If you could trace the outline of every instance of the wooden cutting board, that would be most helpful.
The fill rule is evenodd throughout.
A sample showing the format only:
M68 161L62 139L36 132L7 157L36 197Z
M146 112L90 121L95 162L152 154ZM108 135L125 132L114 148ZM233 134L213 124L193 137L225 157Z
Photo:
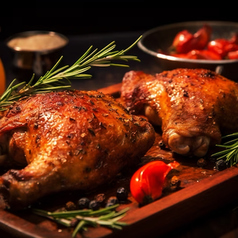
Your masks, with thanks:
M208 164L203 168L198 166L196 158L186 158L174 155L171 151L162 148L158 145L161 138L160 128L155 128L157 132L155 144L153 146L141 160L141 164L136 168L128 169L124 171L111 183L85 196L92 197L99 193L104 193L108 197L115 194L118 187L123 186L129 189L129 183L132 173L142 164L152 160L163 160L168 161L176 159L181 165L181 169L179 176L181 183L181 189L169 194L165 194L158 200L146 206L140 207L136 201L129 195L128 203L119 205L119 210L129 206L130 209L122 220L129 224L121 230L112 230L104 227L90 228L86 231L76 236L79 237L86 237L90 238L103 237L125 237L139 237L154 236L158 237L193 220L238 198L238 186L233 186L238 184L238 167L233 167L220 172L213 169L214 165L214 161L210 160ZM43 237L58 238L62 237L66 238L72 236L72 229L62 227L51 221L33 214L28 210L13 213L5 210L0 210L0 229L13 235L19 237ZM77 192L66 192L49 196L41 200L36 206L45 210L54 210L64 206L67 201L76 201L83 195ZM120 92L121 84L117 84L98 90L112 95L117 98Z

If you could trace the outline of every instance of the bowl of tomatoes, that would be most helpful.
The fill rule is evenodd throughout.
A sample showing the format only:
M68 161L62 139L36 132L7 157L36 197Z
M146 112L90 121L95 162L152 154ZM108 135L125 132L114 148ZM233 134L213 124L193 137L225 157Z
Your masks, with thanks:
M144 33L142 38L138 43L138 47L146 53L155 57L161 70L170 70L176 68L203 68L212 70L234 81L238 81L238 23L234 22L208 21L196 21L192 22L184 22L171 24L154 28Z

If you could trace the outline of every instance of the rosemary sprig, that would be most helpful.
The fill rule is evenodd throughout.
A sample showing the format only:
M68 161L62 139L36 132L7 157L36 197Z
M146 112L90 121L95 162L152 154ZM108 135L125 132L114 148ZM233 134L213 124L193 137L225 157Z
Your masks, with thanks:
M100 209L101 210L94 211L90 209L77 210L73 211L49 212L44 210L36 209L32 209L32 212L36 214L47 218L53 220L58 223L67 227L75 227L71 237L75 237L78 232L85 229L89 226L97 227L98 226L104 226L115 229L122 229L123 226L127 225L127 223L118 221L123 217L124 217L129 209L128 207L117 212L115 210L119 205L117 204L112 206Z
M220 151L213 154L211 155L214 157L218 157L217 160L225 159L225 161L230 167L233 166L238 163L238 132L231 134L222 137L223 141L225 139L234 138L232 139L227 141L222 144L217 144L216 146L224 149Z
M128 55L124 54L131 49L140 39L143 36L140 36L134 43L124 50L114 50L116 46L114 41L110 43L102 49L98 51L97 48L93 50L93 46L90 46L86 52L71 66L66 65L60 68L58 68L63 56L58 60L56 64L33 84L34 74L28 83L23 82L16 84L16 78L12 81L0 99L0 111L3 111L14 102L18 100L23 97L28 96L39 93L44 93L56 90L60 90L71 87L70 79L76 78L81 79L85 79L90 78L93 76L84 72L88 71L92 66L99 67L104 67L113 66L128 67L127 64L115 63L111 62L117 60L127 61L130 60L139 61L138 56Z

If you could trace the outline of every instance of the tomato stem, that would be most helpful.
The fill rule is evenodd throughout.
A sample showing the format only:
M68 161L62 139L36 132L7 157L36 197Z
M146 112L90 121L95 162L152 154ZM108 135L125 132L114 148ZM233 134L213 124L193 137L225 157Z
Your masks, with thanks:
M143 199L143 201L141 205L146 205L152 203L154 200L151 195L145 195Z

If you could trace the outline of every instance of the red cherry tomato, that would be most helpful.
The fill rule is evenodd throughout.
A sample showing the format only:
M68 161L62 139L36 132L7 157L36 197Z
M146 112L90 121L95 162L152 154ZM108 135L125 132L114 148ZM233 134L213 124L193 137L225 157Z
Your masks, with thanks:
M171 49L177 53L187 53L192 50L195 49L199 49L197 50L204 49L208 43L210 39L211 31L211 27L207 25L204 25L203 27L198 30L195 34L192 34L186 30L184 30L180 32L175 36Z
M227 52L226 48L229 43L228 40L224 39L216 39L214 40L209 42L207 47L209 51L215 52L215 53L219 54L222 58L226 56Z
M232 41L221 38L222 39L216 39L212 41L209 42L207 47L209 51L211 51L218 54L223 58L225 58L230 51L234 51L238 50L238 44L231 42L235 42L237 40L233 39Z
M194 45L195 43L195 48L192 49L196 49L201 50L205 48L210 40L210 38L212 30L210 26L208 25L204 25L202 28L197 31L194 35L195 42Z
M133 175L130 181L130 190L132 195L138 203L143 204L147 204L153 201L158 198L162 195L162 191L165 186L166 182L166 176L169 172L172 169L178 166L178 162L172 162L174 163L167 164L162 161L154 161L148 163L137 170Z
M238 44L238 33L235 33L229 40L230 43L234 44Z
M228 59L238 59L238 50L234 51L228 52Z
M220 38L214 39L216 40L209 41L210 39L212 29L209 25L205 25L194 34L191 34L188 30L184 30L178 33L175 37L172 45L169 49L170 55L182 58L193 59L221 60L222 59L237 59L236 51L238 51L238 33L235 33L230 39Z
M190 49L191 42L193 39L193 35L189 32L187 30L183 30L176 35L172 44L172 50L175 50L176 53L186 53L191 50Z
M192 59L198 59L215 60L220 60L222 59L220 55L214 52L206 50L193 50L191 51L186 54L170 54L173 56L181 58Z

